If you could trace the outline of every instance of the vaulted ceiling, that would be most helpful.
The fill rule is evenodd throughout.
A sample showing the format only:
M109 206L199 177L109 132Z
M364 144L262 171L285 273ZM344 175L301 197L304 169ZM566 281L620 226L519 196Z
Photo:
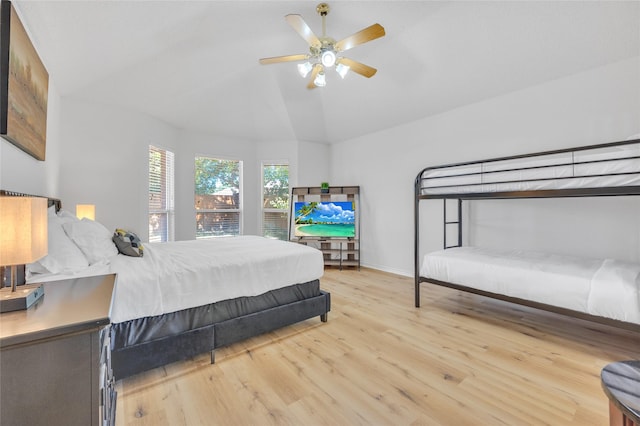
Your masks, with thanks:
M146 113L179 128L260 141L302 140L325 143L339 142L617 61L640 55L640 1L333 1L327 20L327 34L338 40L377 22L385 28L387 36L349 50L348 57L379 69L371 80L351 72L343 81L334 73L327 73L327 87L307 90L307 81L298 75L295 63L259 65L258 58L308 52L307 44L283 19L289 13L301 14L316 34L322 35L321 19L315 11L318 1L37 1L18 1L17 8L60 95L99 102Z

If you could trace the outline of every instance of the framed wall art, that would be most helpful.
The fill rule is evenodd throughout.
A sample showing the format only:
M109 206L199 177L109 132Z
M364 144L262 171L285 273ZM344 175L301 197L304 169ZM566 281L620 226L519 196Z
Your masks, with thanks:
M31 42L11 2L7 0L1 0L0 5L0 136L12 143L38 160L45 161L48 90L48 73Z

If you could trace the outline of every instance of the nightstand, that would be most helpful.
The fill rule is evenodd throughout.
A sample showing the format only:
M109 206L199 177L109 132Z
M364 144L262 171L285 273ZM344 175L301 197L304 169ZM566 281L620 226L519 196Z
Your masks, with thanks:
M44 297L28 309L0 314L0 425L114 425L116 395L114 390L110 363L109 316L115 279L113 274L44 283Z

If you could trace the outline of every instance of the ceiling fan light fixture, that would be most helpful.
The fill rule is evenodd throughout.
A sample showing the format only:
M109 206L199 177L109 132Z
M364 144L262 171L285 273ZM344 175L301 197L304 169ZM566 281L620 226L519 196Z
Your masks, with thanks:
M338 63L336 66L336 71L340 76L343 80L345 77L348 73L350 69L350 67L341 63Z
M332 50L323 50L321 57L321 61L324 67L330 67L334 65L336 61L336 55L334 51Z
M297 54L263 58L259 59L259 63L265 65L286 62L305 61L297 66L298 71L303 78L310 76L306 85L308 89L326 86L325 70L334 66L337 72L343 80L350 71L367 78L374 76L378 70L372 67L345 57L339 57L343 52L386 35L385 29L380 24L376 23L337 41L326 34L326 18L330 9L328 3L319 3L316 9L322 20L322 37L317 37L300 14L285 14L285 21L308 43L309 53L305 54Z
M322 87L326 86L326 79L324 71L319 71L314 80L314 85L318 87Z
M307 61L307 62L300 64L297 65L299 74L304 78L310 73L313 67L312 67L311 63Z

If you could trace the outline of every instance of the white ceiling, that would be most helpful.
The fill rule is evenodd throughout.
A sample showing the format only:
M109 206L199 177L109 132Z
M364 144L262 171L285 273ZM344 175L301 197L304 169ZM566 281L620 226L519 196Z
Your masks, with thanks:
M294 63L259 65L258 58L308 52L306 43L283 19L287 13L301 14L317 35L322 35L321 19L315 11L317 1L37 1L14 1L57 90L64 96L96 101L148 113L176 127L260 141L304 140L325 143L339 142L610 63L640 55L640 1L333 1L327 21L327 34L338 40L377 22L385 28L386 36L350 50L346 56L379 69L371 80L352 73L343 81L334 73L327 73L327 87L308 90Z

